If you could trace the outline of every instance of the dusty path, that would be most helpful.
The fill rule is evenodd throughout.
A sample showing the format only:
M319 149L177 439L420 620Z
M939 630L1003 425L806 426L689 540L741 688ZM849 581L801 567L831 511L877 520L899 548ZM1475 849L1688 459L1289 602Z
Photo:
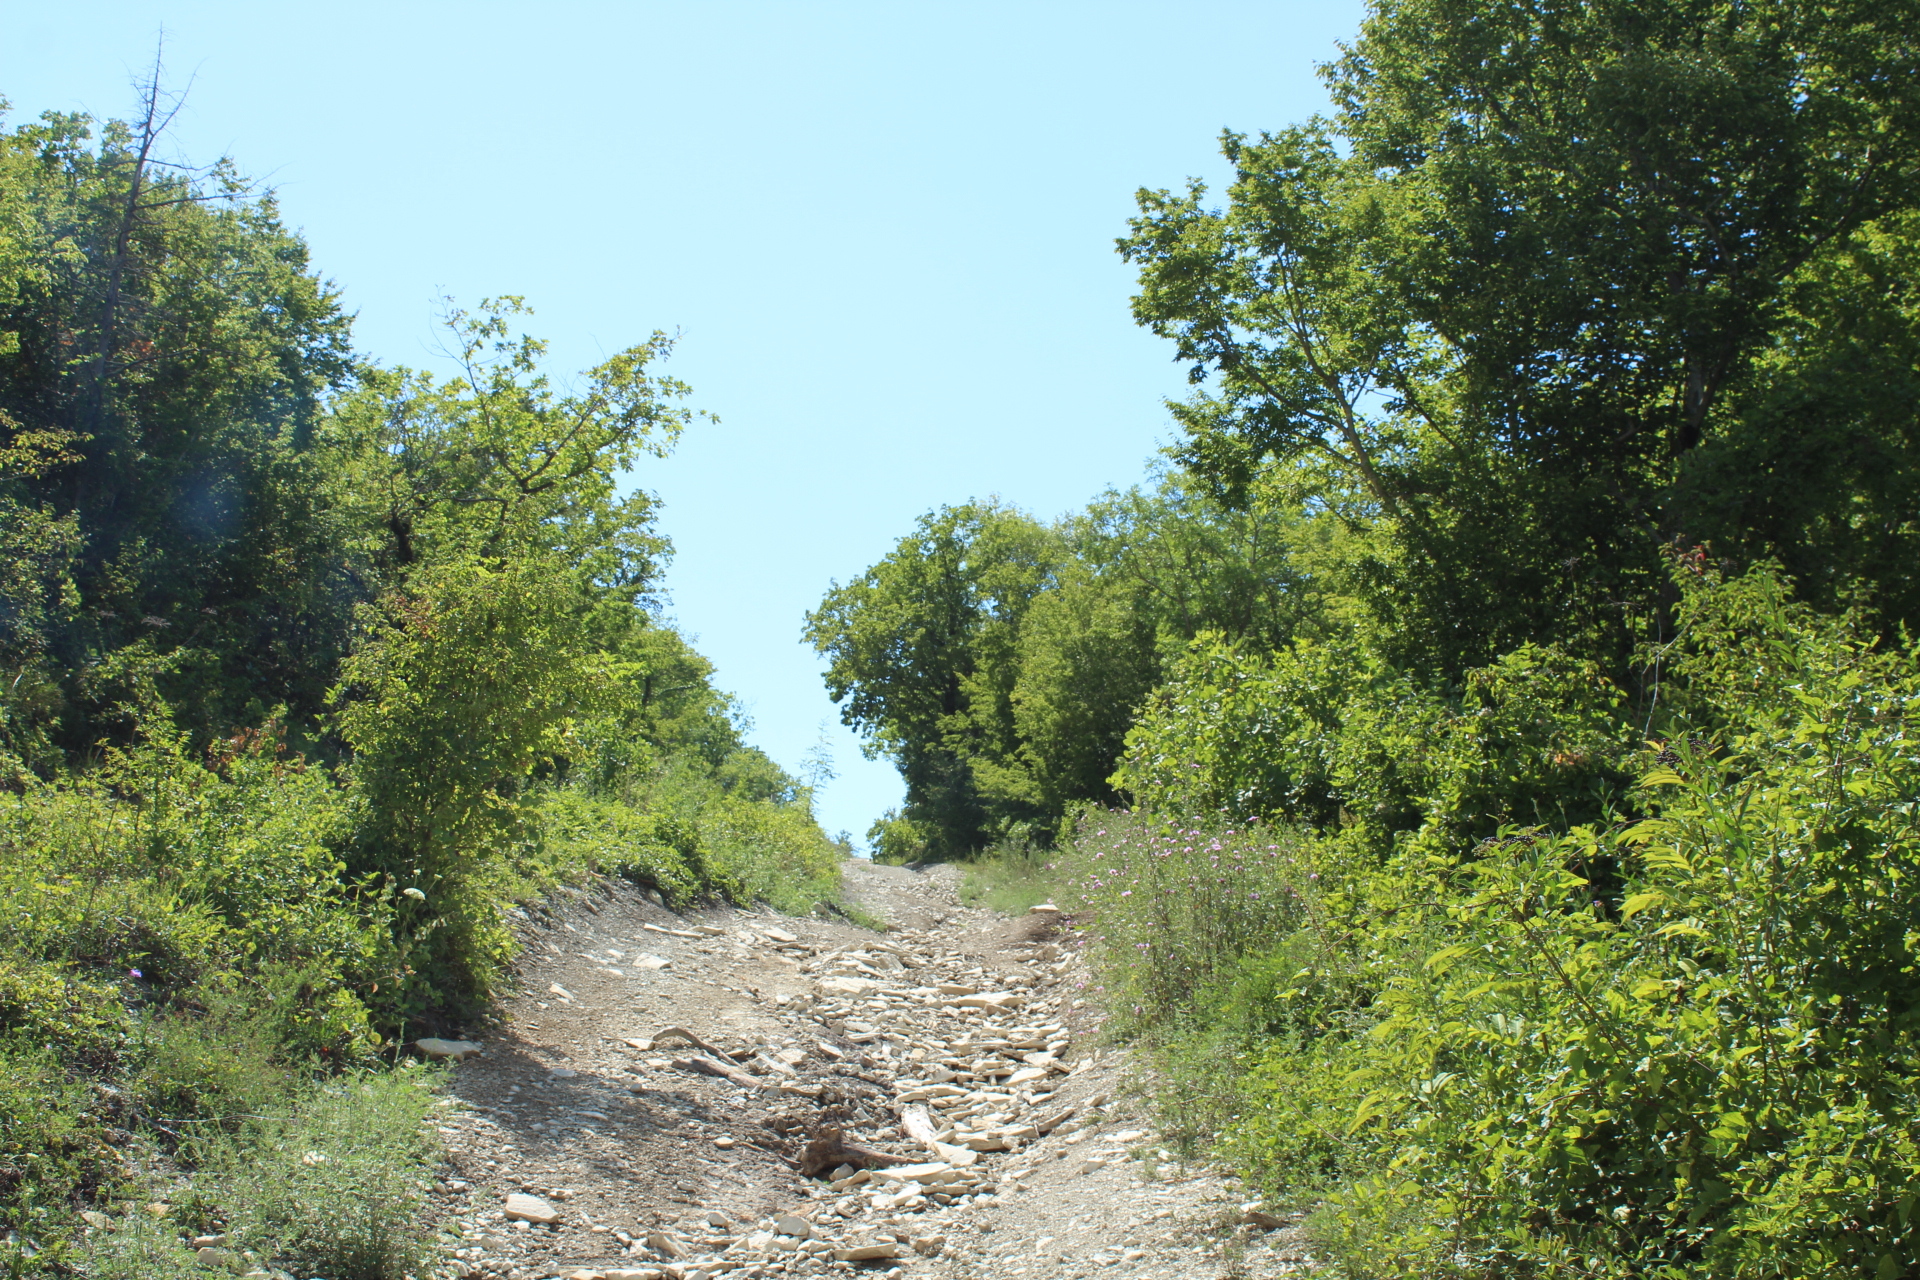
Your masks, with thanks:
M723 910L679 918L627 885L571 895L549 920L525 921L520 989L502 1026L473 1034L485 1050L458 1065L440 1128L454 1169L438 1196L453 1276L692 1280L847 1273L961 1280L1098 1275L1135 1278L1256 1277L1306 1272L1291 1230L1246 1225L1249 1207L1229 1177L1167 1160L1129 1089L1123 1057L1084 1042L1083 969L1068 932L1043 914L1010 920L960 905L954 869L911 870L849 863L850 895L891 926L881 935L840 922ZM703 1043L661 1033L679 1027ZM795 1169L830 1165L819 1178Z

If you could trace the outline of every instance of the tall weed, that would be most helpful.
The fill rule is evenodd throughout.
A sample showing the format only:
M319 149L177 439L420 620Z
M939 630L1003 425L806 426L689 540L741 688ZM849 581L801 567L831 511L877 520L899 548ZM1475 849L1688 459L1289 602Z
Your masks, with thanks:
M1258 1019L1269 999L1250 995L1248 960L1318 950L1317 872L1302 860L1305 844L1293 833L1256 824L1235 828L1210 827L1197 820L1170 821L1124 812L1094 812L1083 818L1073 844L1070 904L1087 917L1113 1011L1124 1024L1148 1028L1177 1023L1201 1013L1246 1006L1246 1017Z
M1170 822L1123 811L1085 814L1065 859L1071 878L1060 900L1087 932L1112 1033L1138 1037L1177 1085L1162 1096L1169 1138L1193 1150L1247 1131L1249 1118L1268 1105L1249 1074L1264 1048L1276 1043L1311 1045L1353 1013L1357 964L1330 925L1316 844L1294 831L1262 825L1224 826L1193 820ZM1320 1099L1307 1108L1320 1122L1337 1101Z

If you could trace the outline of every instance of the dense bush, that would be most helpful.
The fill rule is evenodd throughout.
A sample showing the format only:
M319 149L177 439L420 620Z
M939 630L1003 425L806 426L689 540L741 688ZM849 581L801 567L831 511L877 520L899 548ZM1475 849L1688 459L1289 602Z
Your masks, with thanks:
M1082 899L1121 1029L1142 1034L1187 1086L1171 1092L1173 1120L1201 1138L1219 1137L1272 1192L1320 1207L1313 1227L1346 1275L1904 1275L1920 1264L1912 1188L1920 1183L1920 1007L1913 997L1920 923L1919 769L1912 722L1920 668L1908 650L1879 644L1862 618L1816 616L1766 569L1727 581L1690 559L1678 565L1680 638L1662 648L1663 705L1654 746L1630 747L1641 726L1619 717L1610 742L1590 704L1555 694L1523 706L1497 750L1436 751L1386 856L1340 829L1284 834L1107 814L1075 841ZM1638 781L1595 805L1591 822L1542 811L1513 823L1509 797L1537 789L1571 741L1590 741ZM1157 722L1153 741L1174 742L1181 726L1218 723L1198 715ZM1483 833L1450 822L1459 812L1506 824ZM1452 714L1413 732L1446 744ZM1279 736L1241 744L1246 754L1298 741ZM1531 653L1493 670L1529 672L1540 660Z
M1689 711L1641 783L1639 821L1506 836L1468 868L1439 928L1447 944L1382 982L1380 1040L1390 1048L1355 1119L1393 1159L1385 1178L1418 1188L1427 1211L1399 1247L1469 1260L1483 1270L1560 1266L1627 1275L1676 1270L1719 1275L1906 1275L1920 1262L1920 1224L1912 1214L1920 1167L1916 938L1920 940L1920 836L1912 805L1920 786L1912 719L1920 673L1910 653L1877 647L1854 619L1822 619L1792 604L1777 579L1757 573L1736 582L1689 581L1683 615L1689 625L1673 668ZM1364 1220L1370 1190L1341 1202ZM1617 889L1592 873L1611 864Z
M1382 857L1408 837L1436 855L1458 856L1505 824L1568 824L1596 817L1623 792L1636 742L1623 728L1626 697L1597 667L1550 648L1524 646L1448 686L1400 672L1358 641L1337 645L1304 640L1274 653L1249 652L1214 635L1201 638L1174 667L1169 682L1132 728L1116 780L1145 808L1153 812L1225 815L1240 821L1273 816L1334 832Z

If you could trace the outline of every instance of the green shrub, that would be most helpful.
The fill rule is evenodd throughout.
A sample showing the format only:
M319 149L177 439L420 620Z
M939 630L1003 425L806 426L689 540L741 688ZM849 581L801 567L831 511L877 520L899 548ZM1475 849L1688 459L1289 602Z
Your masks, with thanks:
M1676 738L1641 782L1645 819L1551 836L1516 833L1488 850L1447 912L1450 941L1384 986L1381 1038L1393 1052L1359 1118L1393 1154L1398 1177L1451 1209L1432 1229L1469 1242L1483 1269L1562 1266L1565 1259L1602 1259L1609 1274L1902 1276L1920 1265L1920 1129L1920 1001L1914 996L1920 951L1920 743L1914 718L1920 669L1906 652L1876 649L1851 619L1820 619L1793 605L1779 580L1759 572L1732 583L1686 582L1687 641L1677 663L1694 714L1715 713ZM1615 892L1587 872L1606 864L1619 869Z
M46 1244L64 1226L71 1199L91 1195L113 1184L120 1175L120 1159L103 1141L87 1083L70 1077L56 1049L15 1040L0 1042L0 1212L12 1229Z
M553 788L541 801L540 828L544 854L556 869L598 870L623 877L659 892L667 904L677 908L689 904L706 888L700 876L698 831L690 824L640 810L619 801L597 798L576 787Z
M121 1003L119 990L108 984L91 980L68 965L0 954L0 1025L10 1039L59 1051L63 1058L97 1068L111 1064L119 1055L132 1028L132 1020Z
M89 1229L84 1239L84 1254L76 1269L91 1280L208 1280L209 1272L183 1238L179 1223L155 1217L138 1205L126 1204L113 1219L111 1227Z
M1596 667L1549 648L1526 646L1466 675L1455 688L1430 688L1356 645L1300 641L1280 653L1258 654L1206 635L1182 658L1168 687L1128 734L1128 751L1114 780L1149 812L1209 815L1207 823L1272 818L1335 832L1383 859L1405 840L1430 853L1459 858L1506 823L1569 825L1599 817L1617 800L1630 778L1627 762L1639 745L1623 711L1625 697Z
M838 895L839 862L845 851L824 836L805 804L731 793L711 779L684 774L644 799L649 808L591 795L575 787L553 788L539 803L540 840L547 878L596 871L618 875L658 891L668 905L680 910L707 895L738 903L763 902L801 915Z
M318 1072L368 1063L376 1046L365 1005L337 985L337 977L324 965L305 967L269 964L250 971L228 973L175 995L171 1007L151 1019L135 1088L147 1104L165 1116L218 1120L270 1110L298 1084Z
M701 841L711 878L738 902L762 901L786 911L805 914L820 903L838 898L840 862L847 852L825 836L805 804L758 801L727 795L710 804L698 819Z
M1454 703L1420 702L1425 718L1395 725L1381 696L1342 694L1340 717L1314 745L1299 713L1275 713L1286 733L1234 737L1280 682L1236 658L1203 655L1223 729L1195 710L1164 708L1139 741L1161 748L1199 734L1187 796L1221 797L1217 778L1313 745L1337 796L1399 795L1411 813L1387 842L1363 832L1369 813L1315 834L1106 814L1076 835L1081 894L1116 1027L1141 1037L1178 1082L1166 1095L1173 1134L1220 1144L1265 1189L1306 1207L1319 1254L1343 1275L1897 1277L1920 1272L1920 986L1919 663L1854 617L1822 618L1791 602L1791 588L1766 568L1724 581L1692 559L1676 565L1681 636L1661 649L1660 746L1647 747L1593 672L1530 649L1474 673Z
M1725 582L1691 565L1680 569L1682 638L1665 649L1665 748L1638 752L1639 781L1613 804L1577 783L1563 814L1514 826L1513 798L1542 788L1581 720L1564 667L1526 694L1538 653L1489 668L1515 673L1487 720L1563 726L1557 735L1500 730L1508 748L1466 743L1445 767L1414 763L1450 785L1418 794L1424 815L1380 865L1340 833L1272 840L1289 855L1263 865L1232 834L1134 819L1080 835L1080 854L1101 864L1086 894L1115 1008L1151 1038L1183 1084L1172 1092L1200 1138L1210 1126L1265 1187L1318 1208L1310 1224L1322 1255L1348 1276L1907 1276L1920 1266L1920 1074L1920 823L1920 760L1914 718L1920 667L1906 650L1879 647L1859 619L1822 619L1791 603L1789 587L1765 569ZM1303 869L1316 890L1263 920L1247 910L1255 880L1298 892ZM1430 762L1463 736L1439 720ZM1610 771L1631 758L1625 745L1599 744ZM1603 806L1602 822L1566 821L1585 805ZM1493 817L1510 824L1460 850Z
M1363 960L1353 954L1339 918L1336 848L1282 827L1207 828L1198 821L1170 822L1144 815L1094 812L1084 816L1065 860L1071 878L1059 901L1079 919L1092 951L1113 1033L1138 1037L1177 1086L1159 1095L1167 1137L1192 1151L1228 1141L1253 1172L1286 1168L1287 1188L1268 1178L1269 1189L1294 1195L1319 1186L1352 1164L1336 1123L1355 1099L1344 1054L1369 1021Z
M333 1280L396 1280L426 1264L429 1239L419 1216L431 1178L434 1149L422 1127L433 1105L432 1074L418 1069L384 1073L350 1074L307 1090L295 1105L265 1119L254 1120L233 1135L209 1139L198 1146L194 1197L223 1225L235 1246L305 1275L321 1275Z
M933 834L928 824L911 819L894 810L890 810L872 824L866 834L873 859L877 862L893 865L905 865L929 858Z
M173 1154L179 1138L278 1106L313 1074L367 1061L377 1041L368 1000L394 961L385 902L343 886L336 846L343 833L344 798L326 775L285 756L274 728L236 735L201 763L188 757L162 717L139 746L107 752L95 771L0 794L0 1089L5 1170L0 1170L0 1223L47 1244L78 1204L113 1196L132 1165Z
M469 1010L486 994L512 950L499 905L514 889L508 864L513 848L528 838L535 813L526 779L563 752L575 720L619 694L607 659L587 648L587 602L562 566L537 557L505 564L475 556L416 572L408 587L363 610L363 638L343 665L341 682L334 692L339 730L353 750L351 874L385 886L401 961L402 1014L416 1018L436 1009Z

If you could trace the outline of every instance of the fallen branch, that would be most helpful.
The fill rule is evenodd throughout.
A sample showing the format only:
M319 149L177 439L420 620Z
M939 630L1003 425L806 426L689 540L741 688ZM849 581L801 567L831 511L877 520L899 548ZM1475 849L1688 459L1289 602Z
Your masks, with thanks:
M880 1151L846 1139L841 1129L828 1127L818 1130L815 1137L806 1145L793 1167L805 1177L817 1177L842 1165L868 1168L878 1166L916 1164L915 1159Z
M757 1091L771 1087L768 1083L734 1067L701 1055L695 1055L690 1057L672 1060L672 1066L677 1069L694 1071L723 1078L743 1088Z
M925 1108L915 1105L907 1108L902 1115L902 1130L911 1140L931 1148L935 1141L938 1132Z
M671 1037L682 1039L690 1043L707 1054L719 1059L731 1060L733 1055L705 1041L687 1029L677 1026L669 1026L655 1033L650 1039L656 1046L662 1039Z

